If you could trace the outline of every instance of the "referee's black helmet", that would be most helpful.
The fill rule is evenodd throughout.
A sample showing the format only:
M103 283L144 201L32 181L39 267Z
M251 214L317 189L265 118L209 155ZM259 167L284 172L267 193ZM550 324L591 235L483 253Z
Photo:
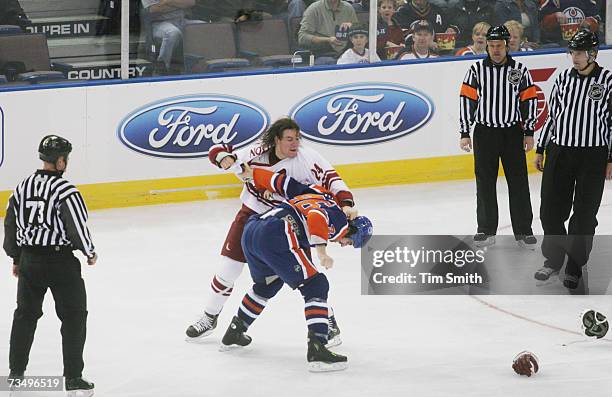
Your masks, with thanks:
M40 159L46 162L55 163L62 155L65 159L72 150L72 146L70 142L66 139L56 135L46 135L41 141L38 148L39 154Z
M598 50L600 42L598 36L594 33L587 30L579 30L570 40L568 44L568 49L570 50L585 51Z
M487 41L500 40L506 41L506 44L510 39L510 34L506 26L502 25L500 26L494 26L492 27L487 31L486 38Z

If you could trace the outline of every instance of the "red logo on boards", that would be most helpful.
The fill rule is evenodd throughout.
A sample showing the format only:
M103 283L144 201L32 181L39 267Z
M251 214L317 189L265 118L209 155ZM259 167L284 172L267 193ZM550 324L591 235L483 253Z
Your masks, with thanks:
M536 83L535 85L537 93L537 119L535 129L537 132L543 126L545 122L549 112L544 91ZM542 69L529 70L534 82L535 83L548 81L553 74L557 68L546 68Z

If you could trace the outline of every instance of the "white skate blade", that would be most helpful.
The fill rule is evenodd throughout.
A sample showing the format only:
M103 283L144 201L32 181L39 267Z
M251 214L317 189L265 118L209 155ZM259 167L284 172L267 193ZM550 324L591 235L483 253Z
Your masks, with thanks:
M474 245L477 247L482 248L494 245L496 241L496 240L495 236L491 236L486 239L487 240L481 241L474 241Z
M339 334L337 336L329 340L325 347L329 349L330 348L336 347L341 345L342 344L342 340Z
M234 345L228 345L220 344L219 348L219 352L223 352L240 351L244 349L245 347L246 346Z
M185 341L189 343L202 343L205 338L210 335L214 332L214 329L213 329L203 333L202 335L195 337L191 337L187 336L185 337Z
M77 390L67 391L66 394L67 397L90 397L94 395L94 389L90 389L92 390Z
M308 362L308 370L311 372L329 372L346 370L348 367L348 362L327 363L321 362Z

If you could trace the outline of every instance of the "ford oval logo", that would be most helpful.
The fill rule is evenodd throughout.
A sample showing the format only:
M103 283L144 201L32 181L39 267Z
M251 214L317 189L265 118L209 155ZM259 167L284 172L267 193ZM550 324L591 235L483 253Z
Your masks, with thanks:
M169 158L194 158L206 156L213 145L228 143L237 148L244 146L256 139L269 125L269 116L262 108L243 99L224 96L204 96L180 97L156 102L132 113L123 120L118 129L118 135L121 142L131 149L146 155Z
M321 92L306 99L291 110L291 116L299 124L304 138L323 143L337 145L360 145L383 142L399 138L415 131L427 123L434 112L434 107L430 99L417 91L405 86L381 83L366 83L339 87Z

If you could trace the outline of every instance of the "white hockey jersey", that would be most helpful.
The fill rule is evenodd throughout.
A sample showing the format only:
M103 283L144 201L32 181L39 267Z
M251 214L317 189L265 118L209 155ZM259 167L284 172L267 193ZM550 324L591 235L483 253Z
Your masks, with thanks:
M348 64L365 63L369 63L369 49L366 48L363 55L359 55L351 47L344 52L338 60L336 64ZM373 54L373 62L380 62L380 59L377 54Z
M319 185L336 195L340 192L347 192L343 195L352 202L352 196L348 187L328 161L313 149L300 144L297 156L293 158L285 158L271 165L269 151L264 152L262 146L256 145L235 151L239 163L247 163L253 168L264 168L276 172L282 172L302 183ZM271 200L264 199L263 192L258 191L252 183L246 183L240 197L243 204L257 213L263 213L283 201L283 197L275 194ZM341 200L346 198L341 196L337 197Z

